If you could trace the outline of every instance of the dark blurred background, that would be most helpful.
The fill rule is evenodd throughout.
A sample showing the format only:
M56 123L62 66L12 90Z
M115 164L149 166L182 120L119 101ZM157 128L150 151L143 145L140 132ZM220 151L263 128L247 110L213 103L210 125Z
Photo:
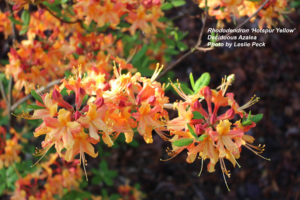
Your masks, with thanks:
M154 144L149 145L141 141L138 148L127 147L115 149L109 162L111 167L119 170L119 175L129 178L131 182L140 184L143 192L147 194L147 199L165 200L196 199L204 200L225 199L275 199L300 199L300 114L300 69L300 22L299 10L289 15L284 24L279 23L277 27L297 28L296 32L292 34L257 34L258 40L266 42L266 48L235 48L229 49L221 48L205 53L196 53L188 57L174 69L179 80L188 82L189 72L193 72L195 78L204 72L209 72L212 78L211 87L219 86L222 76L234 73L237 79L229 91L234 92L240 105L244 104L255 94L262 98L259 102L251 107L252 113L264 113L264 118L251 133L256 139L255 144L266 144L266 149L263 155L271 159L271 163L262 159L244 148L239 161L242 167L233 169L232 164L226 163L232 174L228 181L231 191L227 192L219 165L216 165L216 173L211 174L205 171L199 178L197 175L200 169L200 161L190 164L185 163L186 153L182 153L171 161L165 162L158 161L165 155L165 150L168 145L156 136ZM168 12L167 16L174 18L179 29L190 32L185 41L190 46L195 44L202 25L200 15L201 11L192 3L182 8ZM215 27L215 19L209 19L207 27ZM245 28L257 27L257 23L245 25ZM173 95L170 99L175 101L177 97ZM204 39L208 37L206 33ZM229 26L234 27L233 23Z

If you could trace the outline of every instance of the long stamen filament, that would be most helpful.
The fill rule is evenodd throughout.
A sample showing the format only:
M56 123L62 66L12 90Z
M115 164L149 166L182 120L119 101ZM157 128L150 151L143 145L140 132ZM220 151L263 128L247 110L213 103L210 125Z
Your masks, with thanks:
M84 152L81 150L81 146L80 149L80 165L82 163L83 166L86 179L88 182L88 179L86 169L85 167L86 163Z
M228 173L228 172L225 165L224 160L222 157L220 160L220 165L223 177L227 190L230 191L230 189L227 183L226 177L225 176L225 172L226 174L230 179L230 173Z
M266 158L259 154L263 152L264 151L260 149L260 152L255 151L254 149L258 149L260 147L256 147L252 145L248 144L247 144L245 145L244 146L255 154L263 159L268 160L266 161L271 161L271 159L270 158Z
M200 171L198 175L200 177L202 173L203 167L203 161L204 163L203 158L201 158L201 164Z
M260 99L258 96L257 98L255 94L247 103L242 106L238 108L238 111L242 111L250 107L259 101Z

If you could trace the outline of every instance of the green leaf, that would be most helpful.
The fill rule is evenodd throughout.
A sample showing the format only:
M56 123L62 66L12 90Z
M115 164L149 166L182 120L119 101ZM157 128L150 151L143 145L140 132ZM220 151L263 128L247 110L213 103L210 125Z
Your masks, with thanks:
M242 122L242 125L245 126L250 125L254 122L255 123L257 123L262 120L263 116L263 114L261 114L251 115L251 110L248 115L247 119L244 118Z
M197 93L199 92L202 87L207 86L210 82L210 74L207 72L205 72L205 74L204 72L196 82L194 88L194 92Z
M35 90L31 90L31 95L38 101L43 104L44 104L42 99L40 95L37 94Z
M45 109L45 107L39 106L35 104L30 104L32 105L28 105L27 107L34 110L43 109Z
M208 135L204 134L200 136L199 137L197 140L198 141L203 141L207 136Z
M254 115L251 115L249 119L254 122L257 123L262 120L263 116L263 114L258 114Z
M193 136L196 140L197 139L197 135L193 129L189 124L187 124L189 131Z
M62 200L70 200L85 199L90 199L92 195L91 194L91 193L83 191L71 190L62 197Z
M19 33L21 35L22 35L26 34L28 30L28 26L22 26L22 28Z
M194 111L193 114L193 119L205 119L205 118L202 114L197 111Z
M185 138L177 140L173 142L172 141L172 145L179 147L187 146L188 145L192 143L193 143L194 139L192 138Z
M162 11L163 10L169 10L173 8L173 5L171 3L167 2L165 3L161 6Z
M192 72L191 72L189 76L190 81L193 91L195 86L194 78Z
M67 91L67 88L63 88L60 93L62 96L68 96L69 95Z
M0 195L2 195L4 190L5 190L5 185L6 184L2 183L0 185Z
M251 111L250 111L247 118L243 118L242 123L243 126L247 126L252 124L251 115Z
M20 21L16 20L13 16L9 16L10 21L15 24L22 25L24 24Z
M1 116L0 119L0 126L7 125L9 121L8 115L4 116Z
M295 8L300 7L300 1L293 1L295 2L291 2L290 6L293 8Z
M180 51L184 51L187 50L188 47L185 43L181 42L177 42L177 46Z
M183 0L174 0L171 2L174 7L179 7L185 5L185 1Z
M180 84L181 88L185 94L190 94L188 95L193 94L193 91L188 87L186 83L182 83Z
M27 10L23 10L21 17L23 24L23 26L28 26L30 21L30 12Z
M5 74L4 73L0 73L0 80L1 82L5 80Z
M134 66L138 68L140 64L141 65L143 61L142 57L143 58L145 56L148 48L148 45L144 45L134 56L132 59L132 62L131 62Z

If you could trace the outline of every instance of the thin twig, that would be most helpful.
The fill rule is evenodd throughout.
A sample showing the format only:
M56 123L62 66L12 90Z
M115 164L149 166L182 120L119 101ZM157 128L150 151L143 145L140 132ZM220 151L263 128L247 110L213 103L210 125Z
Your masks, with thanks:
M202 17L202 27L199 34L196 44L174 62L168 66L161 72L157 78L158 79L165 75L168 71L172 69L181 62L187 57L191 54L193 54L196 50L200 50L198 49L200 46L202 41L203 33L204 35L204 30L205 28L208 15L207 6L207 0L205 2L206 6L205 8L204 17Z
M11 124L11 112L12 96L12 88L13 78L14 77L10 76L8 87L7 102L8 100L7 105L8 121L8 130L10 130Z
M199 34L198 40L195 46L196 47L200 47L202 42L202 38L204 33L204 30L205 28L208 15L208 11L207 0L205 0L205 13L203 18L202 16L202 25L203 23L201 30Z
M194 46L194 47L189 50L184 54L177 59L176 61L169 65L158 75L157 79L161 78L163 76L169 71L172 69L187 57L195 52L200 47L204 31L207 18L207 12L205 12L205 14L202 20L203 25L202 26L197 42Z
M250 20L258 14L270 0L266 0L255 12L241 23L235 28L232 30L236 30L240 28L250 21ZM231 32L230 32L225 35L224 36L224 37L217 37L220 38L226 38L228 36L229 36L235 32L233 31ZM223 40L221 39L217 39L216 42ZM204 46L208 46L208 42L207 44Z
M191 48L190 50L180 57L174 62L169 65L158 75L157 79L159 79L163 76L170 70L174 68L174 67L180 63L187 57L194 52L192 50Z
M161 78L163 76L169 71L174 68L174 67L180 63L187 57L191 54L195 52L195 50L202 52L206 52L214 49L214 47L212 47L208 46L208 43L203 46L205 47L202 47L200 46L202 41L203 33L205 28L207 17L207 10L206 8L204 19L202 20L203 24L203 25L199 34L199 36L196 45L185 53L185 54L180 57L174 62L167 66L163 72L159 75L157 79ZM235 30L240 28L243 26L259 13L269 1L270 0L266 0L255 12L240 24L235 28L234 28ZM233 32L231 32L224 35L227 36L233 34ZM218 41L220 41L220 39L215 40Z
M38 93L40 93L45 91L51 88L55 85L61 82L61 79L56 79L58 80L55 80L51 82L47 85L40 88L35 91ZM18 106L32 97L32 95L27 95L27 96L21 99L12 105L11 110L12 111L14 111Z
M261 11L264 7L270 0L266 0L255 12L240 24L234 29L238 29L245 25L247 23ZM231 32L232 33L227 33L229 34L225 36L227 36L233 33Z
M7 97L6 96L7 102L7 106L8 122L8 126L7 124L8 131L10 131L11 123L11 112L12 100L12 96L13 78L11 74L9 78L8 90ZM18 33L16 27L14 23L11 24L12 28L12 45L14 45L15 41L19 40L18 39ZM11 16L13 16L13 10L11 4L10 6L8 2L5 2L8 10L9 10Z
M81 23L82 21L78 19L73 21L69 21L61 18L59 17L52 11L46 6L42 4L39 4L39 6L43 9L47 10L51 15L60 21L64 23L73 24L79 23L81 26Z
M5 101L6 105L8 104L6 95L2 81L0 81L0 88L1 94L2 96Z

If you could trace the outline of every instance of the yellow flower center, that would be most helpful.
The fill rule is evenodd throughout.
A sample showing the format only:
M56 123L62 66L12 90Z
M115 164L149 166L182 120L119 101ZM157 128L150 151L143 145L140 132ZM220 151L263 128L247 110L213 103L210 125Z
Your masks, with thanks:
M230 129L232 123L228 120L221 120L217 126L216 129L219 135L222 135L227 133L231 130Z

